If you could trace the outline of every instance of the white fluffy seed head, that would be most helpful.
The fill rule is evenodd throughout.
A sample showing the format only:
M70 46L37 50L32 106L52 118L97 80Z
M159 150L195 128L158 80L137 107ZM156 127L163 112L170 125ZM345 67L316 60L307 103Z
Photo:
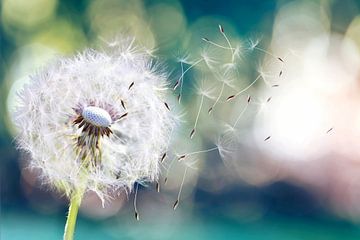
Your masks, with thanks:
M13 119L19 130L17 140L19 147L31 155L31 167L42 169L42 179L53 186L69 195L74 191L93 190L103 199L107 196L108 191L119 189L131 190L135 181L156 181L160 171L159 160L167 149L175 122L172 111L168 111L164 105L166 94L168 90L167 77L153 62L146 49L134 48L132 38L128 41L121 40L111 46L108 52L88 50L71 58L61 58L31 77L31 81L19 94L19 107L15 110Z
M110 114L105 110L101 108L93 106L89 106L84 108L81 114L85 121L96 126L101 127L109 127L112 121L111 118Z

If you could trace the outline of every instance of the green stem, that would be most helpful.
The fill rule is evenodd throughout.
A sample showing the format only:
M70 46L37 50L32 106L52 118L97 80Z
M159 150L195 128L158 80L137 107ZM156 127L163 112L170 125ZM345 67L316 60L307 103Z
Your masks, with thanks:
M64 236L64 240L73 240L77 216L78 214L79 207L81 203L82 194L74 194L70 202L68 215L65 227Z

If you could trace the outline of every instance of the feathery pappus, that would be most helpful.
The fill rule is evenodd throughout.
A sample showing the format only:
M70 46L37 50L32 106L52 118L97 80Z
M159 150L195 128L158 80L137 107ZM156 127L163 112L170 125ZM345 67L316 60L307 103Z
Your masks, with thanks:
M131 191L135 182L157 181L160 170L159 163L168 146L176 120L166 101L166 97L168 89L167 74L155 63L147 50L136 46L132 39L118 41L103 52L91 49L70 57L60 57L30 77L30 81L18 94L19 106L14 110L13 119L19 131L17 139L18 147L28 153L31 157L30 166L41 170L41 177L48 184L69 196L74 192L85 192L89 190L96 192L103 201L110 190L123 189Z

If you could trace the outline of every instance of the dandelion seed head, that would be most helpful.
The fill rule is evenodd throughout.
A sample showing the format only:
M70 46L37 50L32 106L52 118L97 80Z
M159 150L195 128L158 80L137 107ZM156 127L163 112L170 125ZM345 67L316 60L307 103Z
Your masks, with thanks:
M60 58L32 76L30 82L18 93L19 106L14 110L13 119L19 131L17 139L19 148L31 155L30 166L42 170L42 179L59 190L68 194L79 190L96 192L102 200L106 197L109 190L124 189L131 192L134 182L157 181L160 169L159 160L168 147L171 134L176 122L173 111L168 111L164 106L168 85L166 80L168 76L152 59L147 50L139 48L132 39L112 42L108 51L87 50L71 58Z

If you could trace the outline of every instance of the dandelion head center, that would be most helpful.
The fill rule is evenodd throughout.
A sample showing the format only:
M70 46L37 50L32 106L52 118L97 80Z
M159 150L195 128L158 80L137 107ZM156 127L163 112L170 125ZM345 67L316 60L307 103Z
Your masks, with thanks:
M110 114L105 110L101 108L93 106L89 106L84 108L81 114L85 121L95 126L100 127L109 127L112 121Z
M117 119L117 114L110 106L105 104L105 108L100 107L98 106L94 106L94 102L91 102L90 105L81 106L81 105L74 109L77 115L74 121L73 120L73 124L78 126L79 129L82 129L82 134L79 139L85 140L79 145L84 145L85 142L90 143L85 139L88 137L94 136L97 144L99 138L105 135L109 137L112 132L110 128L113 121Z

